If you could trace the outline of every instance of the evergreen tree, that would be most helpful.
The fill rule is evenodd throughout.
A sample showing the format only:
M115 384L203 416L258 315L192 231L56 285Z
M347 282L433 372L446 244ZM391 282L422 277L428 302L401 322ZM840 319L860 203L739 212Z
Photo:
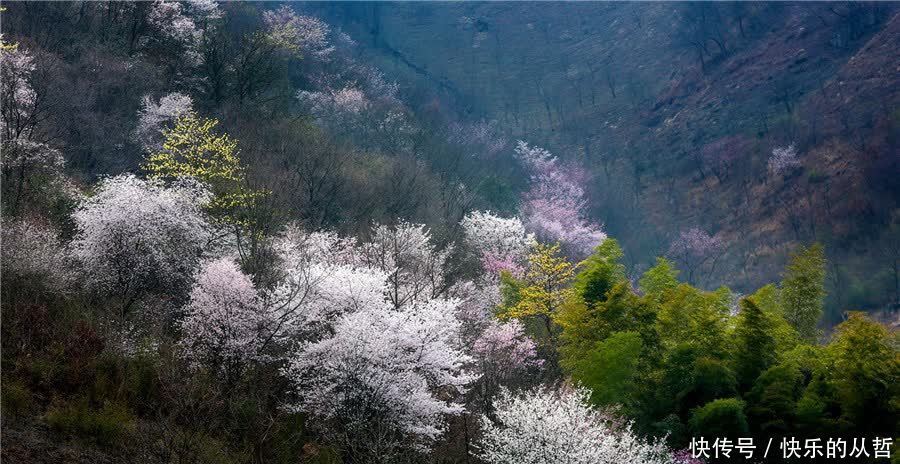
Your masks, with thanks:
M847 320L837 327L835 338L827 349L833 360L833 368L829 370L842 410L842 419L855 425L856 430L878 433L895 433L900 415L900 353L892 336L884 326L870 319L860 312L851 312Z
M634 388L634 381L642 347L640 335L634 332L617 332L608 338L596 344L595 349L591 350L585 357L575 360L572 372L573 379L592 391L591 398L593 404L601 405L620 404L627 403Z
M623 253L616 240L609 238L596 247L594 253L582 262L579 266L582 270L576 275L573 289L576 295L583 300L586 305L591 306L606 299L607 293L615 284L626 280L624 265L620 263Z
M657 303L661 303L666 296L678 286L678 282L677 278L679 271L674 266L672 262L662 257L658 257L655 266L646 271L639 281L639 288L643 294Z
M797 330L802 338L808 342L814 342L819 334L816 326L823 312L825 293L825 269L826 263L823 247L819 244L814 244L809 247L801 247L792 257L785 274L781 287L781 298L786 320Z
M746 298L741 301L741 310L734 333L736 345L733 363L741 391L746 391L751 387L758 376L775 362L775 340L769 331L771 326L767 317L757 305L750 299Z

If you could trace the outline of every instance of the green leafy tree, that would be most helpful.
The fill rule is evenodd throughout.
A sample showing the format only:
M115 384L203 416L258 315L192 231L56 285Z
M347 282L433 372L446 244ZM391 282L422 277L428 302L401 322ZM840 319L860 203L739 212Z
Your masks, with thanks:
M808 342L814 342L819 334L816 326L823 312L825 294L825 281L826 263L823 247L819 244L814 244L809 247L802 247L792 256L781 285L781 299L785 318L798 332L803 339Z
M639 281L639 287L643 294L650 298L658 304L662 302L667 296L671 292L679 285L677 278L679 272L674 266L672 262L662 257L658 257L655 266L646 271Z
M578 265L581 269L576 276L573 286L573 291L586 305L591 306L606 299L607 293L617 284L626 280L625 269L624 265L620 263L623 253L616 240L611 238L605 240L595 248L594 253Z
M573 362L571 371L573 379L592 391L592 403L600 405L623 404L629 401L630 394L634 389L634 382L643 343L639 334L635 332L617 332L604 340L597 343L594 349L588 352L586 356Z
M518 301L501 314L502 318L521 318L537 317L544 321L548 334L552 334L551 322L552 317L558 309L569 296L571 291L569 285L574 274L574 268L560 252L560 244L549 245L537 244L528 258L529 266L525 273L524 279L518 286Z
M708 357L725 358L727 353L725 337L729 313L729 306L726 302L724 292L705 292L686 284L682 284L670 291L670 296L660 306L656 323L656 327L663 345L669 348L686 343L696 346Z
M747 436L749 429L744 409L744 402L736 398L714 400L693 411L689 423L691 429L695 436L718 437L728 437L734 439L738 437Z
M741 391L748 390L760 374L771 366L776 361L775 348L775 341L770 332L771 324L768 318L758 306L750 298L745 298L740 301L741 309L734 332L735 346L733 363Z
M717 399L731 397L737 394L737 382L734 374L723 361L711 358L701 357L693 361L693 368L688 378L689 382L676 396L678 411L684 413L696 407Z
M800 342L800 336L796 329L788 323L784 316L784 311L781 305L781 297L779 288L771 283L760 288L753 294L747 297L755 303L767 317L770 323L770 327L769 331L775 339L776 352L780 355L794 349Z
M164 132L165 139L162 150L147 157L144 168L153 179L171 180L188 177L196 179L206 184L215 196L206 207L211 215L223 223L248 228L252 226L251 211L256 204L267 192L252 190L247 185L245 171L238 156L237 142L225 134L215 133L218 120L199 117L195 114L189 114L178 119L174 127Z
M800 369L791 363L784 363L770 368L758 377L752 389L747 396L747 414L753 429L763 436L785 435L795 430L795 420L797 404L804 390L804 376Z
M896 433L900 414L900 353L892 342L892 336L884 326L870 319L862 312L851 312L847 320L836 328L835 337L826 350L833 359L833 368L828 370L833 376L831 381L834 386L842 408L842 419L855 425L857 430L878 433Z

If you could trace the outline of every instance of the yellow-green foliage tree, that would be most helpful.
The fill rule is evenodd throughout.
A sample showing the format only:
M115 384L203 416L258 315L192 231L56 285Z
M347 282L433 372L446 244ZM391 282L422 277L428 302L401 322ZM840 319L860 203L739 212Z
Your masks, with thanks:
M534 318L540 319L546 328L548 337L552 338L552 324L553 316L569 296L571 291L568 286L571 282L574 275L574 266L560 253L560 244L548 245L538 243L528 257L528 267L522 280L518 285L518 296L516 303L501 312L500 317L521 319Z
M250 211L267 192L252 189L248 187L244 168L241 164L238 155L237 141L224 134L215 133L218 120L200 117L195 114L189 114L178 119L173 128L164 131L165 140L162 150L147 157L144 167L152 178L168 180L190 177L205 183L210 189L214 197L206 207L212 217L223 224L236 226L240 229L252 229L254 225Z

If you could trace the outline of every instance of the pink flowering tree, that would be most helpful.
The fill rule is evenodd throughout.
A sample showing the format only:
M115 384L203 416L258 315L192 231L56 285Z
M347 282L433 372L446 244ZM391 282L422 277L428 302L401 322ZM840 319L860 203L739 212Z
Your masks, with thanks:
M711 236L702 230L696 227L681 232L677 238L673 241L666 255L681 265L687 272L688 281L695 284L712 273L718 260L724 252L724 246L719 238Z
M586 216L587 204L584 191L581 185L585 176L584 171L573 166L565 166L548 151L538 147L533 147L519 140L516 150L518 157L531 173L531 187L523 199L522 212L526 228L534 233L538 240L549 242L559 242L567 254L576 259L580 259L590 254L595 247L607 237L599 225L590 221Z
M246 363L260 358L272 322L252 281L238 267L234 260L229 258L222 258L204 263L194 284L181 326L182 337L180 342L189 361L195 366L206 366L218 370L230 379L239 374Z
M477 386L470 396L472 407L485 413L489 412L492 401L502 386L508 385L518 377L529 372L537 372L543 365L543 361L538 356L535 342L525 333L524 327L517 319L501 323L491 316L486 322L472 345L472 352L480 375Z
M74 256L81 264L84 274L84 284L88 289L117 297L122 301L122 315L145 294L159 291L174 295L187 292L210 237L209 226L201 207L209 198L208 192L195 182L179 182L169 188L157 182L143 180L131 175L123 175L103 180L98 184L95 194L84 201L73 215L76 227L76 234L72 244Z
M620 425L611 417L593 408L589 402L590 392L584 389L563 387L558 390L541 388L516 395L506 390L502 390L494 405L494 412L491 416L483 415L481 421L483 435L477 448L477 456L484 462L490 464L536 464L543 463L588 464L638 463L651 464L669 464L675 461L661 440L645 440L637 436L628 424Z

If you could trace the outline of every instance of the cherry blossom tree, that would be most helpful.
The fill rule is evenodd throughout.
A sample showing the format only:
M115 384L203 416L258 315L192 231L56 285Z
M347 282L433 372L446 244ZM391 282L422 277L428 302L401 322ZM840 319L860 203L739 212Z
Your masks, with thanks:
M522 212L526 228L534 233L539 240L549 242L559 242L567 254L574 258L579 259L589 255L595 246L605 240L606 235L599 226L586 218L586 202L584 190L580 184L585 177L584 171L573 166L563 166L556 157L543 148L533 147L519 140L516 150L518 157L531 172L531 187L523 199Z
M445 294L450 285L444 276L446 262L453 250L451 245L439 250L432 242L430 232L424 224L413 224L401 221L394 226L378 225L373 228L371 241L363 244L360 249L362 262L367 266L384 272L387 276L387 297L394 307L400 307L418 301L424 301Z
M490 277L495 278L502 271L507 271L519 276L523 271L523 263L529 248L534 244L534 235L526 232L525 227L519 218L505 218L497 216L488 211L475 211L466 215L461 222L465 235L466 243L478 253L483 267Z
M711 236L702 230L696 227L681 232L677 238L673 241L667 253L669 257L682 265L687 272L688 281L696 284L695 278L700 279L704 276L711 274L717 261L724 251L724 246L719 238ZM698 274L703 272L703 276Z
M497 126L496 121L488 121L482 120L474 123L455 123L450 125L448 139L451 142L466 147L471 150L474 150L473 156L483 156L487 158L491 158L495 156L507 146L509 141L502 134Z
M411 443L415 449L423 451L444 432L446 416L462 413L462 406L451 401L447 393L461 394L473 378L463 368L471 360L456 347L460 322L454 317L456 300L432 299L395 308L385 299L381 305L372 305L344 315L334 324L332 336L304 345L290 362L284 373L297 385L300 402L297 407L319 419L326 435L344 451L351 462L391 462L391 457Z
M193 102L190 97L181 93L175 92L165 95L156 102L149 96L143 97L142 107L138 114L138 125L135 131L135 137L148 153L153 153L161 151L164 137L162 132L173 127L176 120L181 117L190 114L193 110Z
M34 126L31 122L38 96L30 81L32 74L36 68L35 61L32 54L19 45L0 48L0 77L2 77L2 87L0 87L0 98L3 104L0 110L3 137L4 141L14 140L31 135Z
M772 153L768 161L768 170L774 175L779 175L788 173L802 165L798 157L795 144L791 144L785 147L777 147L773 148Z
M388 461L403 449L424 450L444 432L446 416L460 413L463 407L453 400L464 393L464 387L475 379L464 369L474 361L462 352L458 299L445 298L443 267L449 251L436 249L425 226L400 222L395 226L375 226L368 242L359 243L330 232L306 232L291 227L275 246L281 258L282 283L266 298L277 330L283 333L282 339L296 345L283 373L296 388L299 397L295 407L312 415L316 424L354 462Z
M149 292L160 291L175 295L186 292L202 256L203 250L209 239L209 227L201 208L202 204L209 199L209 194L199 183L182 180L167 188L158 182L142 180L132 175L122 175L103 180L98 184L95 194L84 201L73 215L77 232L72 244L74 255L83 265L85 284L90 289L119 297L123 303L123 314L140 298Z
M41 281L47 288L55 293L66 293L76 277L73 271L73 261L70 252L60 240L56 231L48 224L33 218L3 220L2 235L1 260L4 278L13 276L25 280Z
M28 206L38 191L46 198L59 194L71 193L63 173L64 159L60 151L47 144L44 135L39 132L40 121L46 120L46 96L32 87L32 76L37 68L33 55L18 44L0 48L0 141L0 155L0 172L2 172L3 200L8 214L17 215Z
M484 364L490 364L490 369L503 376L508 375L509 373L541 365L542 361L537 358L535 343L525 334L523 325L517 319L506 322L499 322L491 320L473 346L473 351L476 357Z
M484 415L481 420L483 434L477 456L488 464L600 464L627 463L662 464L674 463L674 459L661 441L646 441L636 436L628 424L620 425L610 417L595 409L589 405L590 392L584 389L563 387L556 391L542 388L515 395L504 389L495 402L494 419Z
M200 33L193 20L186 11L185 5L180 2L175 1L157 0L153 4L147 16L148 23L163 36L169 39L186 44L192 44L199 39Z
M328 25L317 18L299 15L289 6L285 5L276 10L264 12L263 17L266 27L266 39L275 46L301 56L310 56L318 58L325 58L335 50L328 40L330 29Z
M182 336L181 343L185 350L186 357L195 365L203 365L222 370L228 377L237 374L245 363L260 358L262 349L272 322L252 281L238 267L234 260L229 258L222 258L204 263L194 284L181 326Z

